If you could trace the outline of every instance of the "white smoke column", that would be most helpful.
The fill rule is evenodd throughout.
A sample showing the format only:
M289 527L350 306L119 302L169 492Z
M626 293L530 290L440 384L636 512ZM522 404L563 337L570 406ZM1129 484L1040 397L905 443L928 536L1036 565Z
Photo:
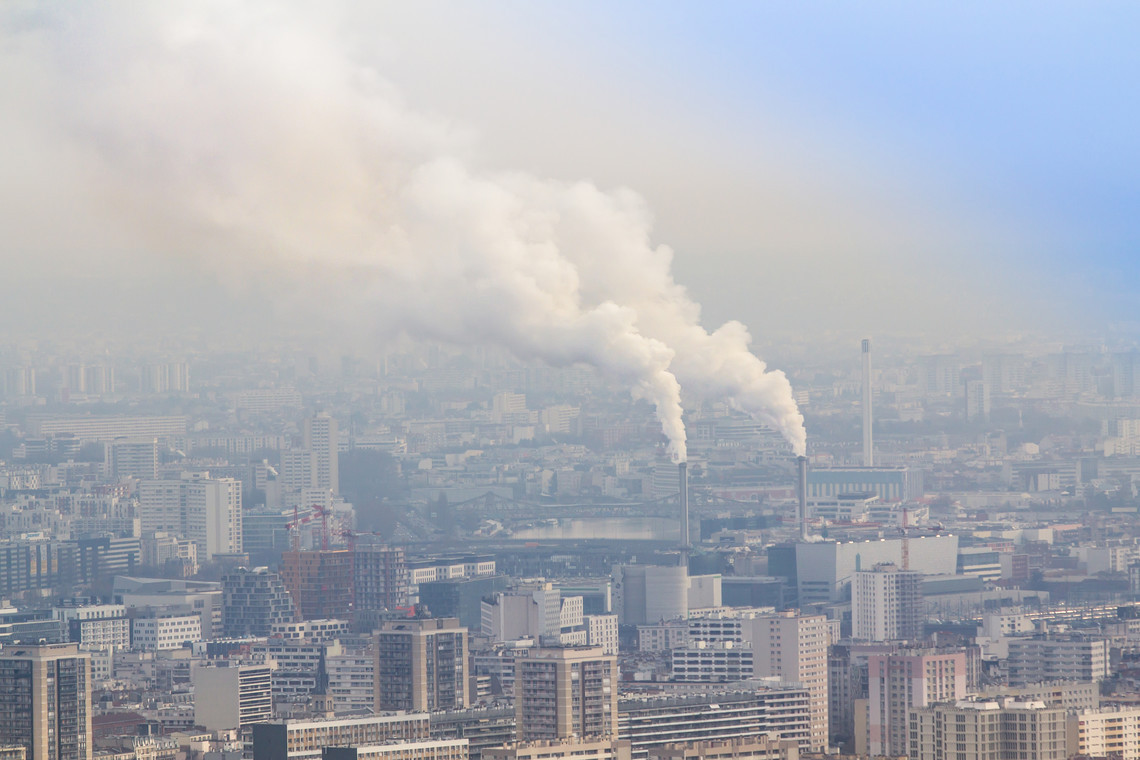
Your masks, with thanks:
M798 457L806 453L806 430L789 381L782 371L768 371L766 364L749 350L752 338L744 324L731 320L709 334L700 324L700 308L674 280L671 269L673 252L666 246L653 246L649 234L651 216L640 198L630 192L604 193L584 183L575 188L580 214L563 222L574 230L570 248L578 253L575 262L588 298L616 300L637 310L639 330L668 344L677 354L670 366L689 400L724 400L781 433Z
M333 29L273 5L165 2L152 4L60 4L23 13L18 5L0 8L0 136L46 166L51 156L55 173L33 179L77 207L59 209L58 217L104 222L53 230L56 248L83 251L120 248L131 253L117 266L129 268L132 256L180 257L186 266L213 271L222 283L267 282L281 301L327 321L366 320L382 332L459 343L494 343L519 355L559 365L588 362L653 404L675 459L686 459L679 380L693 397L724 398L783 433L798 455L804 451L803 424L785 375L771 371L749 351L749 333L734 321L709 334L699 324L699 308L672 279L670 250L650 243L651 218L641 198L629 191L604 192L588 183L568 184L517 174L477 172L468 167L469 139L409 109L376 71L356 63ZM20 218L5 218L10 237L43 234L41 229L20 230ZM11 172L0 176L10 197L19 195L22 178ZM108 258L97 264L113 272L116 262Z
M654 405L674 459L687 458L679 385L668 369L674 351L638 331L636 310L610 299L586 299L559 218L576 213L572 187L521 175L475 174L456 157L464 143L437 123L409 111L374 71L354 65L320 28L270 5L161 4L133 6L60 6L26 12L18 8L1 16L3 63L31 78L2 94L29 122L27 132L46 131L83 157L83 174L65 180L87 186L90 201L116 220L132 244L214 270L223 281L268 278L291 305L349 320L366 319L384 334L503 346L521 358L542 360L557 366L587 363Z

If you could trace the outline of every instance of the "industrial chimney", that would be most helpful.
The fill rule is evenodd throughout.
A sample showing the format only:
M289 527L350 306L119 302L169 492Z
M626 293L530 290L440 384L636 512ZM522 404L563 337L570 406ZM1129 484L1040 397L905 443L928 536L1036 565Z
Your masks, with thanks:
M872 414L871 367L870 340L865 338L862 342L862 388L863 440L863 466L868 467L873 467Z
M687 463L681 461L678 465L679 473L680 543L681 549L687 549L690 547L689 536L689 517Z
M797 516L799 523L801 540L806 540L808 536L807 491L807 460L805 456L798 456L796 459L798 479L797 495L798 499L798 512Z

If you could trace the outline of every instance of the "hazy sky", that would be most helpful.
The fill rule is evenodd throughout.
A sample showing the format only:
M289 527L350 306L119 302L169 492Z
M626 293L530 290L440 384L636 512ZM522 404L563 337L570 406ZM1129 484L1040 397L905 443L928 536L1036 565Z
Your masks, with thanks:
M264 240L219 234L219 205L203 224L200 204L179 209L179 181L232 176L226 161L256 162L258 142L236 122L247 120L270 140L286 124L294 147L303 145L304 123L321 121L319 101L241 97L242 89L210 90L229 67L236 83L312 81L311 94L340 76L365 77L401 108L400 129L426 131L475 172L519 171L567 183L586 179L605 191L632 188L652 215L652 243L673 248L673 275L704 308L702 322L710 329L731 318L746 322L761 349L799 328L812 336L932 332L941 335L1078 328L1095 331L1136 319L1138 162L1139 6L1122 3L677 3L658 2L364 2L316 12L312 6L208 4L166 23L167 4L116 4L112 14L93 4L62 14L58 5L8 4L0 16L0 123L8 166L0 175L0 220L5 228L0 313L7 325L67 321L103 307L124 323L140 315L195 322L203 304L217 320L235 300L256 314L278 302L279 315L292 309L298 294L278 295ZM218 37L242 55L164 67L185 40ZM329 183L328 199L369 189L342 186L338 175L302 168L297 177ZM306 201L273 190L263 196L291 224ZM270 47L282 67L276 80L255 62L259 46ZM420 141L403 136L385 147L420 151ZM348 108L338 134L352 134ZM231 124L236 148L222 148ZM331 49L343 58L321 67Z

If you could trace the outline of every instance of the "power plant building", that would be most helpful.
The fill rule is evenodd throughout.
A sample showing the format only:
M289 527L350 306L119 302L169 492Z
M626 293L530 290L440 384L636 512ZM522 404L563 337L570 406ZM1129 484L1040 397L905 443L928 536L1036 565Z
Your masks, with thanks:
M621 623L634 625L687 618L688 613L689 578L687 568L682 566L635 565L615 566L613 573L615 607Z
M924 494L923 474L921 470L904 467L832 467L811 469L808 474L808 499L836 497L842 494L871 493L888 502L909 501L921 498Z
M795 571L800 606L845 601L850 595L851 585L856 572L883 563L891 563L902 567L903 538L893 538L858 542L829 542L799 543L795 545ZM909 569L925 575L953 575L957 572L958 537L950 534L909 538Z

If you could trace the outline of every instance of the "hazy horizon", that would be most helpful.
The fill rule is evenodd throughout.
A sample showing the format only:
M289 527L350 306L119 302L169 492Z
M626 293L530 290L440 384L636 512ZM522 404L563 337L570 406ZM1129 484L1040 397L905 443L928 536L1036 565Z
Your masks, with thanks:
M287 204L264 213L256 233L314 209L298 250L315 243L344 198L357 205L350 213L384 213L343 171L355 157L330 154L370 118L336 105L344 92L362 86L393 109L395 136L380 139L398 164L408 150L458 156L476 175L524 172L547 183L591 182L604 193L637 193L652 244L672 249L672 275L702 307L700 323L710 330L733 318L748 325L760 356L784 355L801 341L841 345L867 333L949 345L1016 342L1020 336L1106 336L1128 343L1137 330L1128 308L1135 271L1131 254L1135 108L1123 95L1124 73L1137 55L1121 33L1129 6L968 6L931 10L881 2L850 9L728 3L695 10L680 4L366 4L320 10L301 4L203 4L46 6L26 2L4 8L0 127L13 155L3 183L7 275L0 289L5 329L14 336L57 335L73 328L126 338L232 328L270 337L324 323L348 345L384 340L358 317L369 310L367 294L346 292L346 281L311 271L299 282L279 274L300 256L280 247L302 228L285 229L280 240L233 233L252 201ZM336 122L307 157L297 150L308 133L325 129L311 111L331 102ZM258 155L257 135L281 129L288 139ZM203 190L246 194L244 202L192 196ZM256 177L298 188L253 187Z

